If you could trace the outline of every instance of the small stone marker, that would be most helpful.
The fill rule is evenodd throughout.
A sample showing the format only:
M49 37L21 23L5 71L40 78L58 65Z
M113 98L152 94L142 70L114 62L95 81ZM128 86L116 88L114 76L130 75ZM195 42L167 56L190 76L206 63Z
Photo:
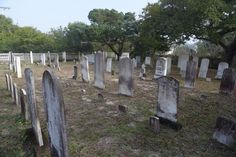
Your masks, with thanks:
M221 80L220 89L220 93L227 94L232 94L234 89L235 84L235 80L232 69L228 68L229 69L225 69L223 73L222 79Z
M105 82L104 77L104 57L102 53L96 53L95 56L94 72L94 82L95 80L94 86L101 89L104 89L105 87L104 80Z
M58 71L62 70L60 68L59 60L59 56L60 55L56 54L55 65L55 66L58 70Z
M7 90L10 91L10 84L9 75L7 74L5 74L6 84Z
M209 59L205 58L204 57L201 61L201 63L198 77L201 78L206 78L207 76L208 69L209 65Z
M142 64L140 72L139 77L141 80L145 80L146 74L146 68L145 64Z
M230 68L229 67L228 63L224 62L220 62L218 66L217 75L216 74L215 79L221 79L222 78L224 69Z
M84 56L82 56L81 59L81 70L82 78L83 82L89 82L90 80L89 70L88 57Z
M151 65L151 57L145 57L145 65Z
M137 64L141 64L141 57L139 56L134 57L136 58L136 60Z
M30 111L30 116L32 127L38 143L40 145L38 146L43 146L42 132L41 131L40 122L38 116L37 108L36 103L35 86L34 80L33 73L30 68L26 68L24 72L25 76L26 84L27 97Z
M159 118L155 116L153 116L149 118L149 125L153 130L156 134L160 132L160 125Z
M10 83L10 90L12 98L13 100L14 98L14 93L13 82L11 74L9 77Z
M76 80L78 76L78 68L75 64L73 67L74 73L72 77L72 79Z
M137 62L135 58L132 59L133 68L136 68L137 66Z
M128 111L128 107L125 105L118 105L118 110L121 112L126 113Z
M14 101L17 106L19 105L19 98L18 91L16 83L15 82L13 86L14 90L13 88L14 92Z
M122 54L120 58L121 59L126 57L129 58L130 56L131 55L127 52L126 52L122 53Z
M30 120L29 111L29 107L27 101L27 95L25 90L23 89L21 89L20 92L20 99L21 113L27 121Z
M95 55L94 54L90 54L85 56L88 57L88 62L92 64L96 63L95 62Z
M167 74L170 74L171 73L171 69L172 61L171 57L167 57Z
M185 78L185 83L184 87L189 88L194 88L196 75L197 71L197 66L195 60L194 62L192 56L190 56L188 63L187 61L187 66Z
M20 57L16 57L16 66L17 78L22 78L21 64L21 60Z
M34 52L30 51L30 63L33 64L33 53Z
M68 151L68 145L66 127L64 103L64 101L61 88L57 78L50 71L46 70L43 75L43 79L42 84L43 82L43 97L46 109L47 121L49 139L51 154L51 156L56 157L67 157L69 156Z
M133 69L132 60L126 57L124 58L122 58L119 62L119 93L125 95L129 96L133 96Z
M213 135L213 139L215 139L219 142L225 145L227 145L229 146L236 142L236 122L233 121L225 118L223 117L218 117L216 121L216 123L215 130Z
M112 58L107 58L106 71L107 72L111 73L112 69Z
M45 66L46 64L46 57L44 53L42 54L41 55L41 64Z
M163 57L161 57L157 59L156 64L156 68L154 78L156 79L162 76L166 76L167 74L167 59Z
M67 59L66 55L66 52L62 52L63 63L64 61L65 63Z

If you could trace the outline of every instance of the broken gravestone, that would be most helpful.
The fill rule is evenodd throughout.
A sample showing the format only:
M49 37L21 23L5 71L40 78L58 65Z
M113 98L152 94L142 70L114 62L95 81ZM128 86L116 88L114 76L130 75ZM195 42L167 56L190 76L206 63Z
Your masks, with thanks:
M220 62L218 66L217 75L216 74L215 79L221 79L222 78L224 69L230 68L229 67L228 63L224 62Z
M43 79L42 83L43 89L43 95L44 103L46 108L47 122L49 139L51 154L52 156L59 157L68 157L68 145L66 127L65 114L64 101L62 93L62 90L57 78L55 77L53 73L48 70L46 70L43 74Z
M21 113L27 121L30 120L29 113L29 107L27 101L27 95L25 90L23 89L21 89L20 92L20 99Z
M96 53L95 56L94 72L94 86L101 89L104 89L105 87L104 80L105 82L104 73L104 57L102 53Z
M187 88L194 88L196 75L197 71L197 65L195 61L193 61L193 57L191 56L190 55L189 60L187 63L186 73L185 76L185 85L183 85Z
M235 83L235 78L233 74L233 70L230 68L226 69L225 69L223 73L222 79L221 80L220 89L220 93L227 94L232 94L234 89Z

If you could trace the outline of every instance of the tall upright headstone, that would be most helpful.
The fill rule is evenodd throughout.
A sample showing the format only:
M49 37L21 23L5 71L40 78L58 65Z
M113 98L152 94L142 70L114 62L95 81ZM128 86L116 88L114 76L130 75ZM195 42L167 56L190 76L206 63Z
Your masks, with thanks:
M9 69L12 70L13 70L13 54L10 50L9 55L8 59L9 57Z
M81 59L81 73L83 82L89 82L90 81L89 68L88 57L86 56L82 56Z
M136 68L137 66L137 62L135 58L132 59L133 67Z
M51 65L51 54L49 50L48 52L48 63L50 67Z
M223 71L228 68L229 68L229 67L228 63L224 62L220 62L218 66L217 75L216 74L215 79L221 79L223 75Z
M19 98L18 91L16 83L15 82L13 86L14 90L14 101L17 106L19 105Z
M201 61L200 69L199 72L198 77L201 78L206 78L207 76L208 69L209 65L209 59L205 58L204 57Z
M13 72L16 72L16 56L13 56Z
M112 58L107 58L106 71L107 72L111 73L112 69Z
M172 61L171 57L167 57L167 74L170 74L171 73L171 69Z
M21 60L20 57L16 57L16 66L17 78L22 78L21 64Z
M151 57L145 57L145 65L151 65Z
M41 53L41 64L45 66L46 64L46 57L44 52L42 55Z
M196 63L196 67L198 68L199 58L198 56L193 56L193 61L197 62Z
M156 66L154 78L156 79L162 76L166 76L167 74L167 59L163 57L159 57L156 62Z
M34 61L33 60L33 53L34 52L30 51L30 62L32 65Z
M78 76L78 68L75 64L73 67L74 75L73 73L72 79L76 80Z
M25 90L23 89L21 89L20 92L20 99L21 113L27 121L30 120L29 110L29 106L27 100L27 95Z
M104 81L105 83L104 72L104 58L102 53L96 53L95 56L94 72L94 82L95 80L94 86L98 88L103 89L105 88L105 84Z
M233 73L233 70L231 68L227 68L229 69L225 69L223 72L223 75L221 80L220 89L220 93L227 94L232 94L233 90L234 90L235 82L235 77Z
M179 60L180 64L179 62L180 66L180 73L182 77L185 77L187 67L187 63L189 59L189 55L181 55L180 57L179 55L180 62Z
M10 75L6 74L5 75L6 82L7 90L10 91L10 83L9 76Z
M193 57L191 56L190 55L189 62L188 60L187 65L185 77L185 84L184 86L188 88L194 88L196 75L197 73L197 66L195 61L193 61Z
M119 62L119 93L123 95L132 96L133 96L134 85L133 74L133 69L132 60L126 57L122 58Z
M136 58L137 64L141 64L141 57L139 56L134 57Z
M14 98L14 95L13 82L11 74L9 77L10 83L10 88L12 99Z
M57 53L56 56L55 63L56 61L55 65L56 67L60 72L61 68L60 70L59 59L59 55Z
M46 108L47 122L48 131L49 139L49 143L51 152L51 156L56 157L67 157L69 156L68 149L68 145L66 127L66 121L65 114L64 101L61 88L59 83L56 77L48 70L44 72L43 77L43 82L42 80L43 86L43 95L44 103Z
M67 59L66 55L66 52L62 52L63 63L64 61L65 63Z
M38 143L40 145L38 146L43 146L43 141L41 129L40 123L38 115L37 107L36 103L35 86L33 73L31 69L27 68L26 68L24 72L25 76L26 83L26 87L27 97L29 105L30 112L30 116L32 127Z

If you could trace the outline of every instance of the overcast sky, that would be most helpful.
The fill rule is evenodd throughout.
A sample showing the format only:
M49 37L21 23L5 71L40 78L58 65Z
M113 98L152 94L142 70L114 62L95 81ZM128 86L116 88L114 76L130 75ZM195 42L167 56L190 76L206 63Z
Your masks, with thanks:
M59 26L66 26L70 22L80 21L89 24L89 21L87 17L89 12L90 11L95 8L101 8L114 9L118 11L125 12L135 12L137 16L142 13L142 9L149 3L153 3L158 1L156 0L0 0L0 7L10 7L10 10L0 10L0 12L8 17L12 18L15 24L22 26L31 26L35 27L43 32L47 32L50 31L50 28L55 28Z

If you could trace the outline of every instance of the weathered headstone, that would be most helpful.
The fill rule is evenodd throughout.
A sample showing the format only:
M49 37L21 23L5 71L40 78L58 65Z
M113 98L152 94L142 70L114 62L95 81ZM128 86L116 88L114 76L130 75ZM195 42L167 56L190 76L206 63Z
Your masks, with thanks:
M172 61L171 57L167 57L167 74L170 74L171 73L171 69Z
M16 56L13 56L13 72L16 72Z
M216 121L215 131L214 131L213 135L213 139L215 139L219 142L225 145L227 145L229 146L236 142L236 122L223 117L218 117Z
M92 64L94 64L95 60L95 55L94 54L90 54L85 56L89 57L88 58L88 62Z
M215 79L221 79L223 75L223 71L228 68L229 68L229 67L228 63L224 62L220 62L218 66L217 75L216 74Z
M160 125L159 118L155 116L153 116L149 118L149 124L151 128L152 126L152 128L155 133L159 133L160 131Z
M10 50L9 55L9 69L12 70L13 70L13 54Z
M13 99L14 99L14 95L13 82L11 74L9 77L10 82L9 80L10 84L10 90L12 98Z
M50 67L51 65L51 55L49 50L48 52L48 63Z
M193 61L197 62L196 63L196 67L198 68L199 58L198 56L193 56Z
M151 57L145 57L145 65L151 65Z
M195 60L194 62L192 56L190 56L189 61L188 60L187 65L185 77L185 85L183 85L187 88L194 88L196 75L197 71L197 66Z
M74 73L72 77L72 79L76 80L78 76L78 68L75 64L73 67L74 71Z
M46 57L44 52L42 55L41 53L41 64L45 66L46 64Z
M29 113L29 106L27 102L27 95L25 90L23 89L21 89L20 92L20 99L21 113L27 121L30 120Z
M156 62L156 68L154 78L156 79L162 76L166 76L167 74L167 59L163 57L159 57Z
M198 77L201 78L206 78L207 76L208 69L209 65L209 59L205 58L204 57L201 61L201 63Z
M60 72L61 68L60 70L59 57L59 56L60 55L56 54L55 65L55 66Z
M141 57L139 56L134 57L136 58L137 64L141 64Z
M6 82L7 90L10 91L10 83L9 76L10 75L6 74L5 75Z
M179 59L180 59L180 73L182 77L185 77L187 67L187 63L189 59L189 55L181 55Z
M18 91L16 83L15 82L13 86L14 96L14 101L17 106L19 105L19 98Z
M41 131L40 123L38 115L36 103L35 86L34 80L33 73L30 68L26 68L24 72L25 76L26 84L27 97L30 111L30 116L32 127L38 143L40 145L38 146L43 146L42 132Z
M220 93L227 94L232 94L232 93L234 89L235 83L235 79L232 69L228 68L229 69L225 69L223 73L223 74L221 81L220 88Z
M64 61L65 63L67 59L66 56L66 52L62 52L63 63Z
M22 78L21 64L21 60L20 57L16 57L16 66L17 78Z
M141 80L145 80L146 74L146 65L144 64L142 64L140 71L139 77Z
M48 70L44 72L43 77L43 96L44 102L46 109L47 121L49 140L50 148L51 152L51 156L56 157L67 157L69 156L68 151L68 145L66 127L66 122L64 105L64 101L61 88L57 78Z
M137 66L137 62L135 58L132 59L133 68L136 68Z
M130 56L131 55L127 52L123 52L120 58L121 59L126 57L129 58Z
M34 52L30 51L30 63L33 64L33 53Z
M104 58L102 53L96 53L95 56L94 72L94 86L101 89L104 89L105 87L104 80L105 82L104 77Z
M107 72L109 72L109 74L112 70L112 58L107 58L106 71Z
M126 57L124 58L122 58L119 62L119 93L125 95L129 96L133 96L133 88L134 84L133 79L133 69L132 60Z
M90 80L89 70L88 57L84 56L82 56L81 59L81 68L82 80L85 82L89 82Z

